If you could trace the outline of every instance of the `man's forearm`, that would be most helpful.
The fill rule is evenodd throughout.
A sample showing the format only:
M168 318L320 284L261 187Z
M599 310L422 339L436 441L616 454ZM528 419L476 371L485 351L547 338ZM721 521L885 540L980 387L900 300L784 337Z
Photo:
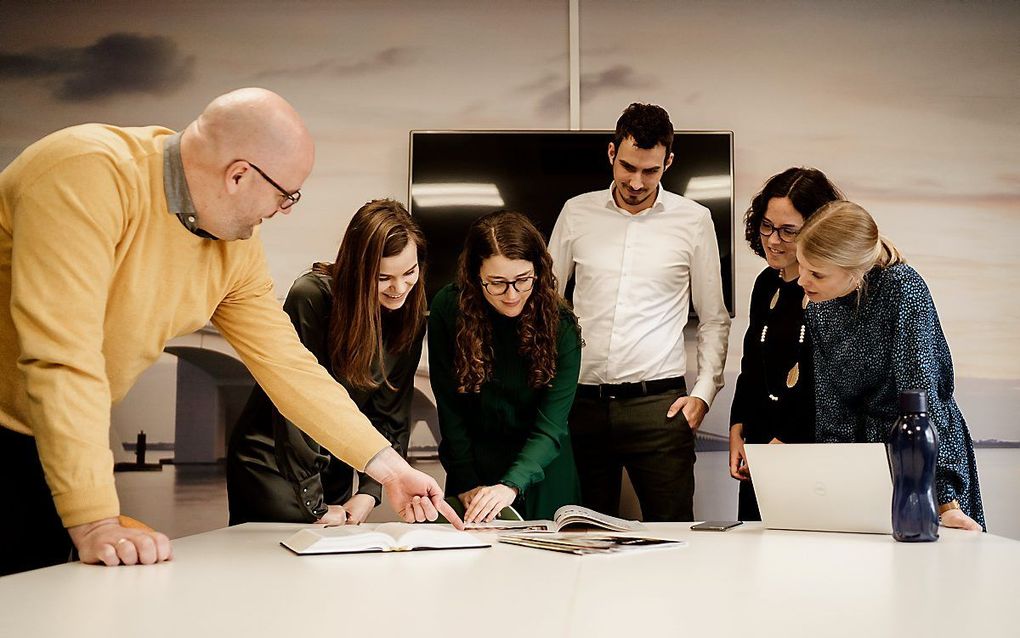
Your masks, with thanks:
M381 450L370 460L365 469L365 473L380 484L385 485L390 481L403 469L408 465L398 452L391 447L386 447Z

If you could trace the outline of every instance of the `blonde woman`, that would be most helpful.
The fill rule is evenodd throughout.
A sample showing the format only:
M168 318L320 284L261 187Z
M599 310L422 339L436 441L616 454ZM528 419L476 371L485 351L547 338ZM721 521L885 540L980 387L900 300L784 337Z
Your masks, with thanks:
M985 525L972 439L960 410L953 397L954 377L951 355L930 293L921 276L906 263L894 245L880 234L876 224L867 211L852 202L835 201L816 212L801 229L796 243L801 285L810 303L804 313L814 349L817 442L884 442L898 414L898 397L901 390L917 388L927 391L930 421L938 431L939 443L935 490L942 525L980 531Z

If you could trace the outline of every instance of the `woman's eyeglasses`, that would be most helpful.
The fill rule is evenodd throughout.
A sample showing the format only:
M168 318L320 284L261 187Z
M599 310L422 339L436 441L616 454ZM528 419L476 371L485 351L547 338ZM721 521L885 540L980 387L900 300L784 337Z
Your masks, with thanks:
M776 227L764 217L760 223L759 230L760 235L764 237L769 237L774 233L778 232L780 240L786 243L791 243L795 241L801 229L783 225L785 226Z
M535 276L529 276L510 281L487 282L482 279L481 284L488 294L495 296L501 296L507 293L511 286L518 293L524 293L529 291L534 287Z

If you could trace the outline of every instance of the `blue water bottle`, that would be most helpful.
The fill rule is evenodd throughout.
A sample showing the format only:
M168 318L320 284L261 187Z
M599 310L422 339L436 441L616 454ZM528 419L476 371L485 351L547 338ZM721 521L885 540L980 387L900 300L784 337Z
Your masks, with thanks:
M899 542L929 542L938 540L938 515L934 493L935 475L938 447L937 433L930 423L927 414L927 397L924 390L905 390L900 395L900 416L891 429L887 444L887 450L893 482L892 519L893 536Z

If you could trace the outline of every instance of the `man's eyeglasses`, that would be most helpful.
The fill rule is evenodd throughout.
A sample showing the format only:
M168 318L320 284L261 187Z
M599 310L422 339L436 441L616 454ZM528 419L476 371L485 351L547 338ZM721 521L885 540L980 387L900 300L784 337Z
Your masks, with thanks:
M528 276L511 281L487 282L483 280L481 283L487 293L493 296L501 296L507 293L511 286L517 293L524 293L529 291L534 287L535 276Z
M759 232L762 237L769 237L774 233L778 232L779 237L782 242L791 243L795 241L801 229L784 226L777 227L767 220L763 218L760 223Z
M241 160L247 163L259 174L278 191L285 197L279 207L282 211L290 208L300 200L301 196L300 190L294 191L293 193L289 192L283 188L256 165L247 160Z

